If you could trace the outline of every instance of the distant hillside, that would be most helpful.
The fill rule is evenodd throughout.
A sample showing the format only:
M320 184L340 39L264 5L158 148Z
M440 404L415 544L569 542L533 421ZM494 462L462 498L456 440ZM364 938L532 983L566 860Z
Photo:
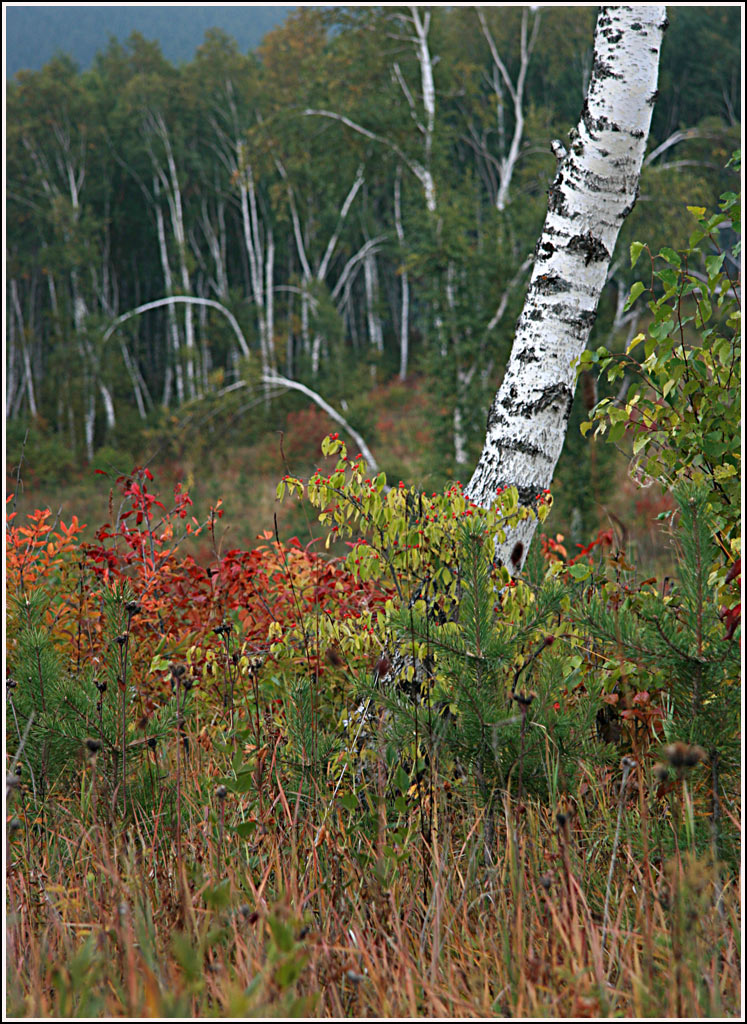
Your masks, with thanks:
M90 66L96 53L105 48L111 35L123 42L134 30L159 43L166 58L173 62L191 60L197 47L202 43L206 29L221 28L236 39L242 52L253 50L269 30L284 21L293 7L248 5L218 6L210 5L189 7L172 5L168 6L6 6L6 74L8 79L21 69L39 70L55 53L63 52L70 55L83 70Z

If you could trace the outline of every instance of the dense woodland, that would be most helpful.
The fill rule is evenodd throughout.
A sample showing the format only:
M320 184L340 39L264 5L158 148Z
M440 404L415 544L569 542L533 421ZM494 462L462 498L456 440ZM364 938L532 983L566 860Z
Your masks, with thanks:
M425 381L435 425L434 460L455 477L473 465L484 435L485 412L504 368L546 205L546 191L555 166L550 140L565 138L578 116L590 71L594 8L300 9L246 56L225 33L210 31L193 60L176 67L163 58L159 46L134 33L125 46L113 41L84 74L63 57L9 82L7 99L8 253L6 405L13 455L28 426L58 442L58 457L90 460L101 445L136 451L138 432L172 412L219 396L222 409L250 406L239 426L251 434L250 390L274 372L304 382L350 413L356 426L355 402L377 382L418 373ZM710 207L731 178L723 168L739 137L740 101L739 8L676 7L665 39L658 99L639 200L622 242L643 236L655 247L683 232L686 202ZM595 337L626 335L635 324L621 310L631 279L627 258L615 260ZM191 296L201 303L160 305L115 325L119 316L168 296ZM279 386L264 384L267 399Z

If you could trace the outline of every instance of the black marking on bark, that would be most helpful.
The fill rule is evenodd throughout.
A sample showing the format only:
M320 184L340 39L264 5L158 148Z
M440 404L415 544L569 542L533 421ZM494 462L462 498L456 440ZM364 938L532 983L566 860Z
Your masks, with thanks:
M611 255L602 242L595 238L590 231L580 235L574 235L569 241L567 247L570 252L582 254L586 266L595 261L599 262L609 260Z
M637 22L633 22L630 27L631 31L641 31L643 28L642 24Z
M531 420L541 411L550 406L556 406L558 412L561 416L564 425L568 422L573 400L572 396L564 385L555 385L549 390L555 393L548 395L542 395L539 400L533 402L510 404L506 407L512 416L520 416L527 420ZM542 454L542 449L532 446L537 455ZM567 394L561 394L562 390L566 390Z
M582 113L582 120L589 134L593 137L602 132L607 131L621 131L619 126L605 117L593 118L589 110L587 101L585 101ZM620 76L610 76L614 78Z
M520 567L524 550L524 546L521 542L517 542L513 548L510 556L510 560L513 566L518 569Z
M583 310L575 306L568 304L558 304L552 311L556 319L562 322L568 331L575 331L579 337L586 331L590 330L594 323L597 315L595 310Z
M597 309L592 310L578 311L576 315L573 319L574 324L580 328L590 330L593 326L595 322L597 314Z
M621 79L622 75L616 72L600 57L596 56L593 64L592 77L598 80L602 80L610 78L617 79Z
M571 287L570 283L556 273L539 275L534 281L532 286L536 294L547 295L559 294L568 292Z
M621 41L623 37L622 31L610 28L606 28L602 33L611 45L616 45ZM635 25L630 27L636 27Z
M498 403L497 394L489 410L487 420L487 425L488 431L499 422L500 422L502 418L501 409Z
M566 216L568 212L566 201L562 188L564 178L562 173L557 175L550 188L548 194L548 211L557 213L561 216Z
M536 414L554 405L562 409L565 405L565 412L569 412L573 396L569 387L562 383L556 383L543 389L538 399L521 407L524 414Z
M549 241L541 241L537 243L536 254L536 258L538 261L542 261L550 259L552 255L556 250L556 247Z
M637 183L634 195L630 203L623 210L619 216L620 222L624 221L628 216L632 210L636 203L639 195L639 186Z
M509 442L505 442L501 447L507 451L516 451L531 457L535 457L543 454L543 449L535 445L528 441L518 440L514 440Z

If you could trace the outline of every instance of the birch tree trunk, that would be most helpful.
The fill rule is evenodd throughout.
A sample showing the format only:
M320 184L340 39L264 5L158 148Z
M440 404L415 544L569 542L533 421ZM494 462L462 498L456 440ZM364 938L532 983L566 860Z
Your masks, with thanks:
M504 379L489 412L485 446L466 492L479 505L491 507L498 489L516 485L522 505L535 506L537 495L549 487L563 445L575 389L575 363L586 346L620 228L635 202L656 93L659 56L666 22L665 6L602 6L597 20L593 71L579 126L571 136L570 153L556 141L553 146L560 163L550 189L547 218L536 249L534 270ZM497 558L514 573L521 569L537 523L531 516L496 547Z
M528 37L528 21L530 13L526 7L522 13L520 63L520 67L515 84L511 79L504 63L500 56L482 10L477 8L477 14L483 34L488 44L494 65L493 79L499 123L499 135L502 145L502 152L498 164L499 185L495 202L496 208L502 212L507 205L510 187L515 167L518 161L524 128L523 96L527 73L536 41L540 22L540 11L534 7L531 15L533 20L531 33ZM499 80L502 80L511 98L514 115L514 129L510 145L507 151L504 144L502 88Z
M394 207L395 225L400 251L401 268L399 274L401 285L401 306L399 330L400 336L400 360L399 379L403 381L407 378L409 353L409 307L410 301L409 280L406 263L404 258L405 236L402 222L401 191L402 165L398 163L395 180L394 193Z

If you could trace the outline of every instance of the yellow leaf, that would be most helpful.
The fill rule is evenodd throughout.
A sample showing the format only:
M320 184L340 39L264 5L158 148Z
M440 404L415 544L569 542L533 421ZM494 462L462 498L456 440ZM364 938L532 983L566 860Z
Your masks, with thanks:
M638 333L633 339L628 346L626 350L626 355L630 353L636 346L645 340L645 335L642 333Z

